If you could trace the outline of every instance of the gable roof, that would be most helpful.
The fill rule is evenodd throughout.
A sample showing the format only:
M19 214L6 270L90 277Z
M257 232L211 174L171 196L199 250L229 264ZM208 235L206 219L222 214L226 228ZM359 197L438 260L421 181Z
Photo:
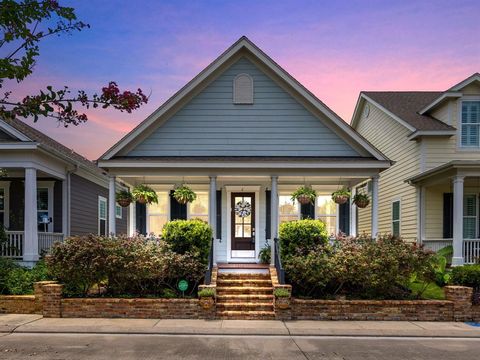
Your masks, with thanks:
M11 134L23 141L35 142L46 150L59 155L67 161L84 168L89 171L101 176L104 177L105 173L93 162L87 159L81 155L70 149L43 133L18 119L0 119L0 127L2 122L13 129L16 132Z
M389 160L345 122L335 113L275 62L252 42L247 37L243 36L181 89L136 127L100 157L100 160L109 160L118 155L126 147L131 144L138 138L153 128L160 117L164 115L182 100L190 95L212 76L220 67L226 63L241 51L246 51L275 74L284 82L317 110L324 114L327 119L331 124L339 129L358 147L362 149L366 154L378 160Z

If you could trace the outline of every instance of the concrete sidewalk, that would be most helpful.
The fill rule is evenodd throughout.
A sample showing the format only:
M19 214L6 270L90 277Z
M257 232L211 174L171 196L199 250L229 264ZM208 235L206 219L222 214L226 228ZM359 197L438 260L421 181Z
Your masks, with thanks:
M185 320L179 319L169 320L147 319L114 319L46 318L36 315L21 315L9 314L0 316L0 333L6 334L11 333L72 333L137 334L166 334L189 335L265 335L288 336L364 336L397 337L437 337L480 338L480 327L473 326L465 323L445 322L415 322L373 321L288 321L284 322L272 320Z

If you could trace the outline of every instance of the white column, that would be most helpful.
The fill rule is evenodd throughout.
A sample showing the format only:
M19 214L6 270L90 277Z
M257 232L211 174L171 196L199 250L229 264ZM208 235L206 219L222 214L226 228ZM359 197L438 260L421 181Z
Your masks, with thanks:
M375 176L371 178L372 184L372 191L371 212L371 234L372 238L376 238L377 237L378 229L378 207L379 203L378 198L378 176Z
M455 176L453 179L453 251L452 266L464 265L463 248L463 204L464 182L464 176Z
M216 180L216 176L210 176L209 199L209 223L212 229L212 235L214 240L213 243L213 264L216 265L215 247L215 243L217 236L221 236L221 234L216 234L217 226L217 222L216 193L217 189Z
M351 193L350 204L350 236L352 236L356 237L357 235L357 208L355 204L353 203L353 199L356 193L356 187L352 187Z
M24 249L23 260L26 262L34 262L39 259L38 244L38 231L37 208L37 173L35 168L25 168L25 184L24 219Z
M116 218L115 214L116 196L116 179L113 175L109 179L109 189L108 212L108 232L110 236L115 236L116 232Z
M66 238L69 234L68 227L68 176L67 174L67 179L63 180L62 183L62 232Z
M274 239L278 237L278 176L272 176L271 179L271 261L271 265L274 265L275 253Z
M136 236L136 203L137 202L133 201L132 202L129 206L128 216L129 222L128 220L129 232L129 236L134 237L132 236Z

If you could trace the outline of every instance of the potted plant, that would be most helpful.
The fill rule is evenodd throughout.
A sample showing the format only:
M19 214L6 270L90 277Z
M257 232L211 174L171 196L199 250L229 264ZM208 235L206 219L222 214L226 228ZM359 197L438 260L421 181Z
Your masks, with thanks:
M335 203L339 204L343 204L347 202L351 194L350 193L347 188L342 188L332 193L332 199Z
M140 184L135 187L132 191L133 198L138 202L142 204L145 204L158 203L158 198L156 192L150 187L144 184Z
M216 292L215 294L215 289L211 288L202 288L198 293L200 305L201 305L203 309L207 310L214 306L215 302L215 298Z
M185 185L182 185L178 187L174 190L173 196L179 204L185 204L191 202L195 200L197 196L195 192L189 187Z
M290 305L290 297L291 295L289 290L285 288L277 288L274 290L275 302L275 307L281 309L287 309Z
M359 193L361 194L356 194L353 199L353 203L355 203L357 207L362 208L364 208L368 206L370 202L368 195Z
M116 200L119 206L120 205L122 207L128 207L133 200L133 196L131 192L128 190L122 190L116 193Z
M258 254L259 259L262 264L268 264L270 263L271 255L271 248L267 243L259 252L259 256Z
M293 193L292 192L291 198L294 202L296 199L299 203L305 205L310 203L314 205L317 194L315 190L314 191L311 187L305 186L303 186L299 188Z

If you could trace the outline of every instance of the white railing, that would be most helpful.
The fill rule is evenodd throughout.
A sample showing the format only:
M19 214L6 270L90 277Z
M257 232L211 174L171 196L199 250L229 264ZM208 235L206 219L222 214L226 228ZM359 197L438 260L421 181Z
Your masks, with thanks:
M38 250L40 254L47 253L48 253L51 247L52 247L55 242L63 242L64 238L63 233L43 232L39 232L38 235Z
M421 242L424 246L424 248L432 251L436 252L445 247L448 246L452 245L453 240L451 239L425 239Z
M7 242L0 246L0 256L12 258L16 259L20 259L23 257L24 239L24 231L7 231Z
M478 262L480 259L480 239L465 239L463 245L464 259L465 263L469 264Z

